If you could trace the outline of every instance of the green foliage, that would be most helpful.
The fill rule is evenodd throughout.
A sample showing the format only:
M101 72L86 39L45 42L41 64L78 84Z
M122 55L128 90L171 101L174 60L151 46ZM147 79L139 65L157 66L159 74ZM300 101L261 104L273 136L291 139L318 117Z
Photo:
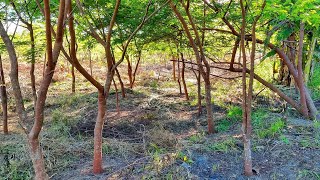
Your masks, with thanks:
M65 113L58 109L54 110L53 109L52 116L52 122L51 127L49 130L50 133L54 136L59 137L64 136L68 136L70 131L70 126L72 118L67 116L66 115Z
M259 138L275 137L277 135L281 134L282 129L285 127L285 122L280 118L278 118L275 122L271 123L270 126L265 129L261 128L263 129L257 129L256 131Z
M280 135L280 137L279 137L282 143L283 142L285 144L289 145L290 143L289 139L285 136L284 135Z
M308 170L304 169L306 170L301 170L298 172L298 176L297 178L298 180L311 179L320 180L320 173L315 171L309 170Z
M10 179L19 180L32 179L32 167L31 162L29 159L27 151L27 147L21 143L13 144L13 142L10 142L10 144L4 143L0 146L0 151L2 163L0 165L0 180L5 180ZM21 138L23 137L19 137L17 138Z
M235 144L236 142L234 138L227 138L229 139L225 139L221 141L212 143L207 146L207 150L211 151L220 152L226 153L231 151L236 150L236 144Z
M227 119L222 119L224 120L219 121L216 127L216 130L219 132L224 132L226 131L231 127L232 123L231 121Z
M190 164L193 163L193 160L190 158L184 153L180 151L180 152L177 153L177 159L179 159L185 162Z
M235 121L243 119L242 118L242 108L238 106L230 106L228 109L227 114L227 118L229 118L231 120L235 120Z
M203 131L202 133L198 133L190 136L189 139L190 142L195 143L200 143L203 139L205 134Z
M263 127L265 123L264 121L269 117L268 112L264 109L258 109L252 112L252 125L254 129L258 129Z
M312 97L315 99L320 99L320 77L319 79L320 75L320 65L317 63L314 69L314 71L312 77L310 82L309 80L309 86L312 90Z

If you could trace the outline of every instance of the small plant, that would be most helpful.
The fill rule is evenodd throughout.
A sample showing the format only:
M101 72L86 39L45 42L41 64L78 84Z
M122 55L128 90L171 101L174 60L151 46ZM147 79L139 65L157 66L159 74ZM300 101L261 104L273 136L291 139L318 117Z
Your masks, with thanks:
M232 120L241 120L242 116L242 109L238 106L231 106L228 108L227 117L228 118Z
M204 135L203 133L199 133L192 135L189 137L189 141L191 141L193 143L199 143L202 139Z
M182 152L178 152L177 157L177 159L179 159L185 162L190 164L193 163L193 160L186 155L186 154Z
M287 137L283 135L282 135L278 138L280 138L281 142L285 143L283 144L289 145L290 143Z
M159 87L158 82L157 80L152 80L150 83L150 87L154 89L157 89Z
M255 131L257 134L259 138L274 137L279 134L281 133L281 131L285 126L285 122L280 118L278 119L274 122L266 129L258 129Z
M259 109L255 111L252 114L252 126L255 128L262 128L264 125L264 120L268 118L269 117L267 111L266 111L263 109Z
M220 142L213 143L209 145L208 146L208 150L219 152L221 152L226 153L236 149L235 139L233 138L229 138Z
M224 132L226 131L231 127L232 123L231 121L227 119L222 119L224 120L219 121L216 127L217 131L220 132Z

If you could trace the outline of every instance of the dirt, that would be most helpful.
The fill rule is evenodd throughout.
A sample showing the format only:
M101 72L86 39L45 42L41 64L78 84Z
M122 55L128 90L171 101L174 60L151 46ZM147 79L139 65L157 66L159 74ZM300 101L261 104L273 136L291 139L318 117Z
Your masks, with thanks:
M290 116L290 111L283 110L283 104L277 99L271 99L261 96L256 96L255 103L264 108L274 107L278 110L272 113L278 117L286 117L286 127L281 130L281 135L265 138L260 138L253 134L252 147L253 169L256 175L249 178L243 175L243 157L242 152L243 148L240 129L241 125L239 121L234 122L227 131L211 135L206 134L207 125L204 106L202 116L197 116L197 106L191 106L175 88L153 88L139 86L132 91L127 90L127 99L120 98L120 113L116 112L115 93L111 93L108 103L108 110L103 133L104 144L114 149L110 152L104 152L104 173L100 175L91 174L92 158L90 152L80 153L79 158L71 163L62 170L50 172L51 179L72 179L76 180L87 179L191 179L267 179L320 179L320 147L314 143L317 137L315 135L318 130L314 128L313 123L300 117ZM71 138L75 139L80 136L86 139L92 139L96 113L96 105L84 106L80 104L72 104L80 117L77 123L72 125L69 131ZM226 117L227 109L214 103L213 107L215 120L219 121ZM210 149L211 144L227 142L231 137L234 142L233 146L228 146L225 150L214 150ZM46 106L48 115L54 109L58 109L62 105L50 101ZM224 102L229 105L239 106L239 97L233 96L234 101ZM14 117L10 113L10 123L17 124ZM87 99L97 96L93 93L83 98ZM191 140L194 135L200 135L199 139ZM271 121L276 118L270 118L265 121ZM83 151L79 145L79 152ZM22 133L20 130L14 133Z
M179 148L175 147L175 151L180 151L186 154L193 161L190 163L176 158L170 163L156 171L152 170L151 172L147 170L149 165L154 163L154 159L143 155L138 156L133 155L130 161L125 162L116 156L110 155L105 155L105 166L107 170L103 175L97 176L90 174L89 170L87 174L81 174L81 179L139 179L143 178L160 179L167 178L169 173L175 179L248 179L243 174L242 144L241 140L239 123L234 124L232 129L226 132L213 135L204 135L205 143L193 144L188 141L191 132L203 132L206 128L206 123L205 116L197 117L197 108L185 106L178 103L183 101L179 95L153 95L146 103L144 98L140 99L128 104L128 110L126 106L121 107L123 112L130 111L130 115L124 113L119 115L110 122L106 124L103 134L104 138L111 138L131 143L143 143L141 127L148 131L159 126L168 132L174 134L177 139ZM252 155L255 175L249 179L315 179L319 178L320 166L318 159L320 159L320 150L317 148L301 147L301 136L312 137L313 131L313 122L299 118L289 118L287 121L287 128L283 130L283 134L290 142L290 144L283 143L278 137L265 139L253 139L253 145L254 149ZM233 136L236 140L236 146L227 152L217 152L209 151L205 148L209 143L220 142L227 138ZM78 124L77 128L80 134L92 136L94 124L93 120L89 122ZM214 105L215 117L223 116L226 112L224 108ZM90 164L87 164L85 168L81 165L81 170L77 169L76 172L83 171L90 168ZM74 174L66 179L75 179ZM61 174L53 179L58 179L62 177ZM168 101L175 102L175 105L168 103ZM140 159L144 160L136 164ZM169 113L174 113L173 117ZM300 132L303 127L303 133Z

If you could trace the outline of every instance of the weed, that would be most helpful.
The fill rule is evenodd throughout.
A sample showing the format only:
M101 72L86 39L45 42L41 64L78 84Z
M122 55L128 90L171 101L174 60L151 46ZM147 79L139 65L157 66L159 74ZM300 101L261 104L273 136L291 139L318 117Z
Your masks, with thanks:
M159 85L157 80L152 80L150 83L150 87L154 89L156 89L160 86Z
M180 151L180 152L177 153L177 159L179 159L185 162L190 164L193 163L193 160L190 158L184 153Z
M231 127L232 123L231 121L227 119L222 119L224 120L219 121L217 124L216 128L218 132L224 132L226 131Z
M229 108L228 106L227 118L231 119L232 120L236 120L234 121L241 119L242 117L242 109L238 106L230 106Z
M255 128L262 128L264 125L264 120L265 120L269 117L268 112L264 109L259 109L255 111L252 114L252 126Z
M191 141L193 143L197 143L201 142L202 138L203 140L204 134L205 133L199 133L192 135L189 137L189 141Z
M287 145L291 144L290 143L289 140L286 136L282 135L279 136L281 137L279 137L281 141L282 142Z
M261 128L262 129L256 129L255 131L257 134L259 138L275 137L277 135L281 133L281 131L285 126L285 122L280 118L279 118L274 122L269 126L269 127L265 129Z
M209 145L208 145L207 149L213 151L217 152L221 152L226 153L236 149L236 145L235 142L236 142L234 138L229 138L220 142L216 142Z

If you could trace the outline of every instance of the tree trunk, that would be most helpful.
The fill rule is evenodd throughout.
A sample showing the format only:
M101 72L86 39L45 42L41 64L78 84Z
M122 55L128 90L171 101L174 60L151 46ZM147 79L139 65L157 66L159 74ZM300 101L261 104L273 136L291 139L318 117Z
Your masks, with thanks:
M176 65L175 57L173 57L173 62L172 60L173 64L173 80L176 81L176 68L174 67L176 67L175 63Z
M75 93L75 76L74 65L71 64L71 68L72 82L72 93Z
M91 77L92 75L92 60L91 51L89 48L89 62L90 72Z
M188 7L187 7L182 3L181 3L184 7L184 9L187 15L188 19L189 22L195 35L195 41L194 39L190 32L190 30L186 21L182 15L181 15L176 6L171 0L169 4L171 8L174 12L182 25L185 32L188 38L190 45L191 45L196 57L198 68L203 78L205 83L206 103L207 114L208 128L208 133L214 133L215 131L214 127L213 118L211 99L211 94L210 73L210 66L208 62L205 57L203 48L200 43L200 40L198 31L196 26L194 23ZM203 64L204 62L204 66L203 68Z
M182 72L181 77L182 75L182 81L184 88L184 93L187 101L188 99L189 101L189 97L187 88L185 80L185 61L183 55L183 53L181 53L182 67Z
M177 80L179 88L179 93L181 97L182 94L181 81L181 77L180 73L181 75L180 70L180 62L178 57L178 63L177 61L178 65L177 67L178 69L178 80Z
M64 26L63 25L65 9L65 0L60 0L59 9L59 13L57 27L57 34L55 43L52 49L51 25L49 0L44 0L45 23L46 31L47 58L47 66L45 71L45 75L42 81L39 89L37 101L35 109L35 115L34 122L33 126L28 135L30 154L35 172L35 176L37 180L48 179L48 176L45 170L45 164L39 141L39 135L43 126L44 114L45 103L47 96L48 89L52 80L57 61L62 47Z
M120 111L119 100L118 89L115 81L113 77L113 82L115 90L116 100L116 104L117 114L120 115Z
M138 58L134 71L133 75L133 79L132 83L130 87L132 89L134 85L136 77L136 74L140 63L142 52L140 49L138 53Z
M39 139L37 138L29 138L29 150L31 158L35 172L35 179L38 180L48 180L49 178L48 174L46 173L45 166L45 162L43 157L42 150L40 146Z
M131 89L132 84L133 84L132 69L131 63L130 60L129 55L125 55L125 58L127 62L127 70L129 82L129 86Z
M211 99L211 87L210 80L209 78L205 78L204 80L205 84L206 103L207 117L208 129L208 133L211 134L216 132L214 128L215 126L214 127L213 115Z
M34 102L34 108L36 105L37 97L35 83L35 77L34 73L35 67L35 44L34 33L33 28L31 23L28 27L30 33L31 47L31 64L30 73L31 85L32 91Z
M12 86L13 92L15 98L15 102L17 110L17 111L20 121L24 122L27 118L27 114L25 110L23 99L21 92L19 81L18 76L19 78L18 71L18 63L16 53L13 44L8 35L3 25L0 20L0 34L5 45L8 53L9 54L11 70L10 73L10 78Z
M303 55L303 48L304 30L304 24L302 21L300 24L299 47L298 56L298 58L297 71L298 69L298 80L297 84L299 88L300 96L300 103L302 107L301 107L303 115L307 118L309 117L308 112L308 110L306 98L306 93L303 80L304 80L303 73L302 63Z
M93 173L95 174L99 174L103 172L102 161L102 135L105 119L104 119L106 111L106 99L105 95L103 91L99 91L98 94L98 112L97 119L95 124L94 133L94 149L93 168Z
M7 101L7 97L5 81L3 70L2 62L2 58L0 54L0 56L0 88L0 95L2 108L3 114L3 128L4 134L8 134L8 118Z
M198 115L199 117L202 113L202 103L201 88L201 76L200 71L198 71L197 82L197 94L198 104L197 102L198 106Z
M252 89L253 77L253 70L255 50L255 45L256 41L255 36L255 23L252 24L254 24L252 30L252 48L250 66L251 67L250 72L249 89L247 94L246 77L246 62L245 38L246 18L246 11L244 7L243 0L240 0L241 11L242 17L241 36L240 47L242 54L242 60L243 58L242 65L243 66L242 73L242 93L243 91L242 100L242 111L243 117L242 128L242 132L244 147L244 172L246 176L252 176L253 174L252 168L251 147L250 138L251 140L251 121L250 117L251 109Z
M126 97L125 93L125 89L124 84L121 78L121 76L117 68L115 68L116 74L118 78L120 85L122 96L124 99Z

